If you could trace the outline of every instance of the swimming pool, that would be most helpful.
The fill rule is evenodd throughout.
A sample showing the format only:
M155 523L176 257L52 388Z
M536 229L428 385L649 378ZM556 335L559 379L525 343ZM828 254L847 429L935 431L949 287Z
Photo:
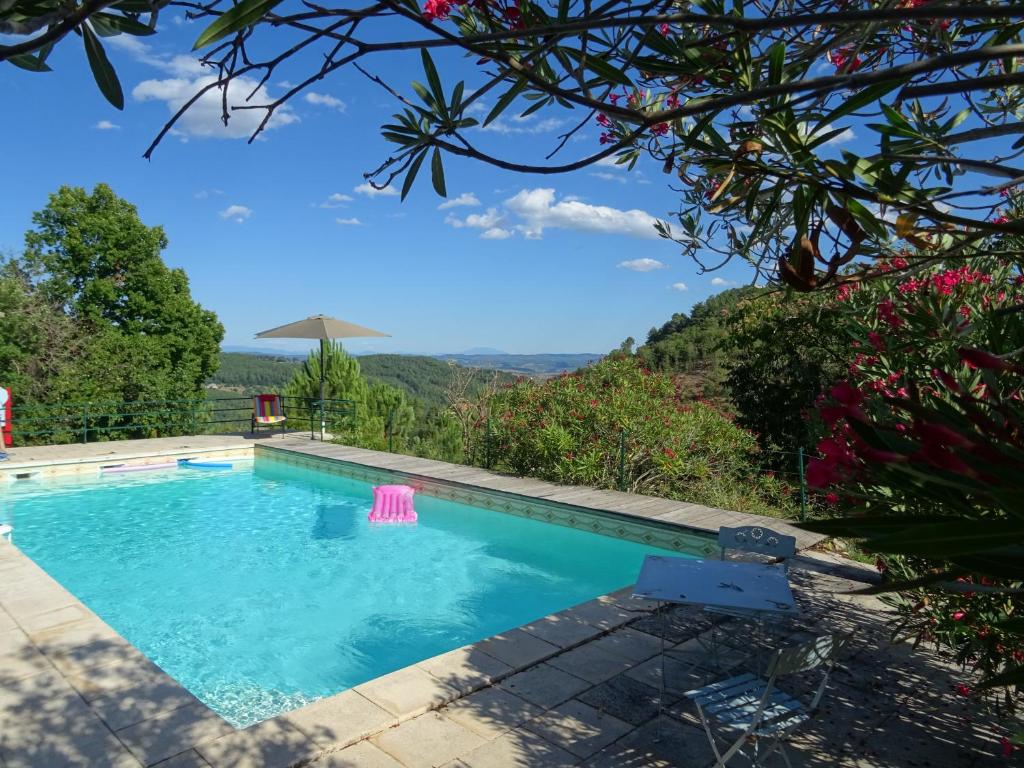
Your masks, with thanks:
M372 495L370 484L261 457L226 471L183 470L71 480L12 483L0 506L0 522L13 522L17 546L112 627L212 709L240 728L427 658L520 625L633 582L645 554L678 552L421 495L415 498L420 523L413 526L370 525L366 519Z

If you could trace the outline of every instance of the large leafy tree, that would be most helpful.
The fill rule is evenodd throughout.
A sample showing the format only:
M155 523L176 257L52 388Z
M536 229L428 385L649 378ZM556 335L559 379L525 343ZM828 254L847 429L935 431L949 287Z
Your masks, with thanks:
M63 395L120 400L182 399L199 395L206 380L216 368L223 328L214 314L191 299L187 275L180 269L169 269L160 256L168 241L162 227L143 224L134 206L117 196L107 185L98 184L91 193L82 188L63 187L51 196L48 205L33 216L34 228L27 233L25 251L17 266L36 302L52 308L88 337L75 359L82 371L65 385Z

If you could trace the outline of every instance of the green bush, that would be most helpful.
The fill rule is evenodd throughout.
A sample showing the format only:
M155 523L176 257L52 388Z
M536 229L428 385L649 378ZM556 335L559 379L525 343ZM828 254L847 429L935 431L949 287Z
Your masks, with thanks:
M644 369L634 358L613 357L586 369L541 383L525 380L497 393L491 405L491 460L501 469L557 482L611 488L622 486L625 490L738 510L780 515L793 514L792 489L770 473L759 474L760 454L756 438L704 402L685 399L678 378Z

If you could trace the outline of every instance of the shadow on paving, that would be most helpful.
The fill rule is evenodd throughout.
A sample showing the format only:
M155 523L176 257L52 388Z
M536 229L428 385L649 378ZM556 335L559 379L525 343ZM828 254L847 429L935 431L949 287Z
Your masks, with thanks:
M67 647L31 644L17 628L9 639L18 643L0 656L0 764L6 768L131 768L159 764L164 768L206 768L209 764L190 748L195 745L215 756L213 766L286 766L313 758L322 751L312 740L330 741L333 735L327 728L306 734L294 727L265 723L243 730L235 729L162 674L147 674L134 680L125 675L126 642L118 637L94 637ZM100 660L101 666L88 666L88 659Z
M706 614L680 607L666 617L640 614L626 629L638 640L662 635L683 659L666 662L664 713L659 716L660 661L607 643L606 661L612 671L618 652L621 669L602 679L587 680L561 669L558 655L428 715L448 729L425 730L420 747L423 763L465 768L586 766L593 768L708 765L713 758L693 707L681 692L716 677L693 640L711 626ZM277 768L310 760L315 768L400 768L382 736L321 755L333 733L307 733L277 719L238 732L189 697L162 711L147 710L146 680L87 701L51 664L55 663L75 681L75 666L90 658L111 659L123 650L118 639L100 638L63 652L27 643L0 656L0 755L5 768L125 767L155 764L171 757L165 768L207 766L200 753L215 766ZM973 715L974 704L953 691L958 683L971 682L961 670L931 651L889 644L890 627L877 599L843 594L860 586L839 577L793 573L793 582L803 614L766 645L827 633L851 634L818 715L796 735L788 751L795 766L923 768L1002 765L997 734L984 716ZM756 647L751 627L730 619L719 626L725 659L742 657ZM444 681L463 691L495 676L494 658L470 656L462 673ZM782 681L781 688L807 699L819 680L814 672ZM465 739L466 749L440 763L426 757L455 749L457 738Z
M1004 765L997 731L986 716L974 714L977 704L955 693L956 684L971 681L966 673L932 650L889 643L891 616L876 598L845 594L863 585L831 576L794 572L793 581L803 615L775 630L779 636L762 641L768 647L830 633L850 635L816 718L796 732L787 749L794 766L838 766L842 768L926 768ZM672 609L669 623L654 614L630 623L631 629L666 638L670 645L684 644L682 661L667 660L664 714L658 715L659 660L655 657L595 684L570 676L553 678L545 688L540 670L550 673L557 657L441 710L442 715L470 705L475 719L493 724L500 736L449 764L454 768L581 765L590 768L709 765L714 759L692 703L680 695L687 689L743 670L743 666L715 674L708 658L686 657L696 635L711 627L706 615L692 609ZM749 656L758 641L751 627L731 618L719 626L724 658ZM808 701L820 680L819 671L783 678L779 687ZM519 686L516 681L532 674L534 684ZM749 765L748 761L737 756L729 765ZM775 755L766 764L784 765Z

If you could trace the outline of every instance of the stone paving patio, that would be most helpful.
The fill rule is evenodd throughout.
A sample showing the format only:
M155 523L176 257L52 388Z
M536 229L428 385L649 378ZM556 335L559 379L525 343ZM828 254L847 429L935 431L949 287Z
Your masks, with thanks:
M0 760L4 767L121 766L278 768L307 764L315 768L446 768L703 766L711 761L711 751L683 692L716 676L696 636L712 629L708 616L687 608L674 611L667 621L650 602L633 600L626 589L477 644L426 661L244 730L235 730L187 693L11 546L0 545ZM792 578L803 613L776 643L831 631L853 635L818 717L794 741L790 753L798 766L976 766L1001 764L997 736L982 722L972 722L968 702L952 693L962 673L930 651L888 644L887 615L876 598L846 594L861 585L806 557ZM743 665L755 642L747 629L731 620L718 628L727 645L721 655L724 665ZM669 646L662 716L658 717L661 636ZM791 693L808 692L816 680L789 680Z

